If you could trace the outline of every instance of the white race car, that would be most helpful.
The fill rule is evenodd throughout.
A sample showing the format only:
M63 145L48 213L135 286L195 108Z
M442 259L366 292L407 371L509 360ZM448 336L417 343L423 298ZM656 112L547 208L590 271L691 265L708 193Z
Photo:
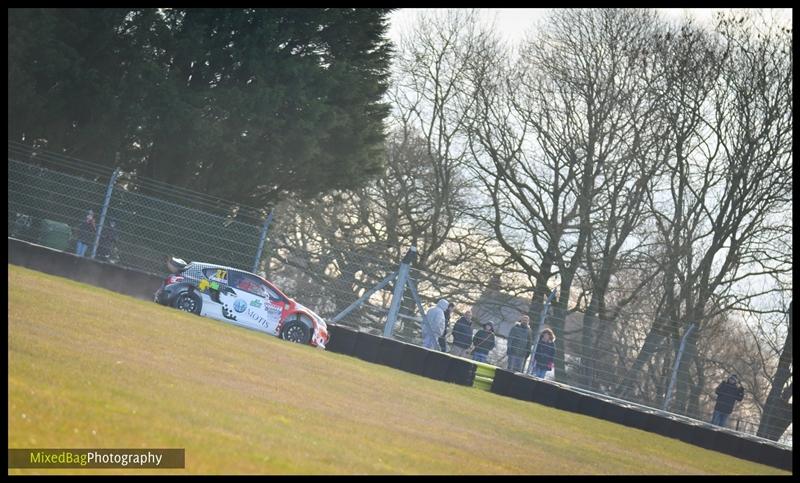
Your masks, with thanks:
M172 257L167 264L171 273L155 294L155 302L199 315L261 331L294 342L324 348L330 338L324 319L306 307L285 295L270 282L255 274L229 267L199 262L188 263Z

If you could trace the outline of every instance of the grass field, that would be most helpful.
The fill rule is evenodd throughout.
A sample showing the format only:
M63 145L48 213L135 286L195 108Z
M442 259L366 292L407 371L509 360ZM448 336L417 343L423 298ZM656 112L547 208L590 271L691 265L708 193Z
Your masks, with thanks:
M789 473L623 426L461 386L435 381L337 354L285 342L263 334L184 313L83 284L9 265L8 294L8 444L10 448L186 448L186 470L12 470L8 473L102 473L437 474L785 474Z

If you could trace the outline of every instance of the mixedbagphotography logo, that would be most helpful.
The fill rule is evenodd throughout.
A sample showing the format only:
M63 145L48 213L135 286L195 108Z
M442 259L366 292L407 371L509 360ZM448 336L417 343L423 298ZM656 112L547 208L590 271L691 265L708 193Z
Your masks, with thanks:
M68 449L60 448L38 448L34 449L8 449L8 468L35 468L39 469L86 468L185 468L185 449L166 448L152 449L134 448L130 449L120 448L111 449L91 448L72 448Z

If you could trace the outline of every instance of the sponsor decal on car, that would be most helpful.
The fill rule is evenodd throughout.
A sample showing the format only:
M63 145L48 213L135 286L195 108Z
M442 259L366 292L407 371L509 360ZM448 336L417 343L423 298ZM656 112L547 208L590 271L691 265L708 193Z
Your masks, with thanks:
M209 286L209 282L208 280L204 278L198 284L198 288L199 290L204 292Z
M264 305L264 309L267 313L271 315L276 315L274 314L280 315L281 312L282 314L282 308L284 308L280 305L274 304L270 302Z
M211 281L213 281L225 283L227 282L227 275L228 275L226 270L218 269L210 278Z
M256 312L250 309L247 310L247 315L249 316L256 321L266 329L269 329L269 322L267 319L260 315Z
M257 299L255 299L250 302L250 306L258 308L261 308L261 305L262 301Z
M244 312L247 308L247 303L243 300L241 299L237 299L234 303L234 309L235 311L240 313Z

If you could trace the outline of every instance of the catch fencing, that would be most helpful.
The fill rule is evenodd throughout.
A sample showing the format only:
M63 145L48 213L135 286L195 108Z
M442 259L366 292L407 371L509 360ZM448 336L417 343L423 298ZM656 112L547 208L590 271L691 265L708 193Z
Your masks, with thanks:
M97 228L86 256L156 275L164 275L166 256L225 265L265 275L285 292L330 320L396 270L408 247L390 246L364 234L365 226L329 227L316 220L314 211L300 210L295 202L284 203L271 210L249 207L173 186L140 175L8 141L8 236L75 253L82 222L90 209L94 212ZM557 375L552 371L546 375L579 389L615 397L652 408L709 421L716 396L710 384L704 386L702 393L692 395L700 406L678 412L665 403L671 379L663 370L673 371L676 354L667 338L647 356L660 364L644 364L627 388L623 386L625 370L633 365L643 346L644 332L630 331L636 320L647 318L643 314L623 313L614 321L592 320L600 333L593 334L594 344L589 347L580 335L585 315L577 311L562 315L546 312L545 325L562 327L556 365L564 369ZM520 315L527 312L526 302L483 286L466 287L464 280L412 266L408 278L418 290L418 297L404 289L393 337L421 346L419 304L430 308L441 295L459 303L449 323L450 331L464 307L471 307L477 323L494 322L497 340L487 362L506 368L506 334ZM337 323L382 336L395 285L389 282ZM756 406L745 398L733 413L727 426L742 433L755 434L760 423ZM724 360L701 360L717 372L704 375L718 382L730 367ZM682 321L662 321L676 333L685 333L689 324ZM791 424L779 442L791 445ZM534 319L530 324L536 331L540 321ZM452 345L451 332L445 340Z
M260 255L259 247L267 228L268 213L215 199L148 179L43 150L8 142L8 236L75 253L81 225L90 209L94 214L96 229L92 231L92 242L86 254L108 262L154 274L164 273L166 257L173 255L251 270Z

